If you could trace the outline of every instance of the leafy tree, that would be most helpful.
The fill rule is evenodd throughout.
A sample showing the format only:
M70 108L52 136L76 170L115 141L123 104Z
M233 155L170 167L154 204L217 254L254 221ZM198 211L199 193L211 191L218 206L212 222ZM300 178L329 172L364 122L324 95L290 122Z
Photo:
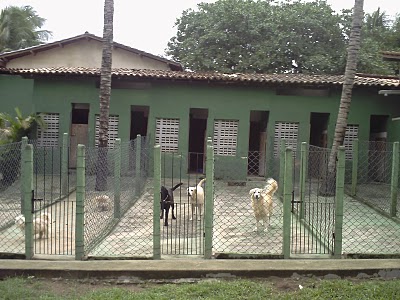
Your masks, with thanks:
M302 3L301 1L277 3L271 0L262 1L244 0L220 0L214 3L202 3L198 5L198 10L186 9L176 23L178 33L168 42L167 54L188 68L197 71L246 72L271 73L278 72L285 72L291 69L292 60L296 61L304 72L311 73L343 73L345 62L345 37L342 32L344 16L335 13L325 1L316 0L312 2Z
M51 34L51 32L47 30L41 30L46 20L43 18L37 15L36 11L30 6L16 7L18 6L10 6L1 10L0 15L0 52L15 50L40 44L47 41Z

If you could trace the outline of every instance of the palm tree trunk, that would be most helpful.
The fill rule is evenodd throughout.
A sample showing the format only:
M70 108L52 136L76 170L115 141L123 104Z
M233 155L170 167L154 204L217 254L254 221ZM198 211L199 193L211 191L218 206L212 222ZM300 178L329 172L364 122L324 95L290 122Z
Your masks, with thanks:
M107 159L109 113L109 109L111 93L112 55L113 39L113 24L114 4L114 0L105 0L104 5L104 17L103 40L103 45L101 69L100 80L100 102L99 131L99 138L98 153L96 167L96 190L102 191L107 189L108 160Z
M320 189L320 194L327 196L333 196L335 193L335 182L337 153L340 145L343 145L349 112L351 103L352 93L357 66L358 55L361 42L361 29L363 22L363 6L364 0L355 0L351 30L349 42L346 66L338 114L335 129L334 138L328 164L328 173Z

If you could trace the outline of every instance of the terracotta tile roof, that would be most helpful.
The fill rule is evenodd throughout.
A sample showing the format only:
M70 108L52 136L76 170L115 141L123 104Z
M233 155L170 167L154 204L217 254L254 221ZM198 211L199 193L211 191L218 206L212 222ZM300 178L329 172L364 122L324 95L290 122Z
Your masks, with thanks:
M113 69L112 73L113 77L126 78L145 79L175 81L210 82L231 83L244 84L249 83L272 84L288 84L311 85L342 85L344 76L342 75L320 75L298 74L237 74L210 73L179 71L150 70L144 69L140 70L119 68L120 69ZM18 69L6 68L0 68L0 74L32 75L61 76L100 76L100 68L55 67L55 68ZM396 88L400 88L400 78L393 76L388 76L361 74L357 74L355 78L355 86L368 86Z
M382 51L381 53L383 60L394 61L400 61L400 52L390 51Z

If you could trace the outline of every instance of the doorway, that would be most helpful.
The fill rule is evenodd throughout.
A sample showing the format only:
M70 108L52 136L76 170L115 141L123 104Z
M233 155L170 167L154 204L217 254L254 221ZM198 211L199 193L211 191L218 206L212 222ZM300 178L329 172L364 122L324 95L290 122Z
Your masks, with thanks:
M308 173L311 178L318 178L323 176L327 162L326 163L327 158L326 156L327 152L317 148L328 148L328 137L327 132L330 113L318 113L312 112L310 116L310 135L309 142L310 146L309 157L309 168Z
M266 136L269 111L250 111L250 127L249 136L248 159L248 175L255 176L265 176L266 167L265 169L266 161L265 153L266 149Z
M208 109L194 108L190 108L189 133L189 140L188 167L188 171L192 173L204 173L205 156L206 138L207 121L208 115Z
M70 138L70 153L69 168L76 168L77 145L80 144L87 145L88 141L88 128L89 118L90 104L86 103L72 103L71 123Z
M148 120L149 110L149 106L138 106L132 105L131 108L131 119L130 136L130 140L135 140L138 134L142 136L146 136L147 134Z
M387 148L387 127L389 116L387 115L370 115L369 154L368 159L369 161L368 176L370 180L377 182L385 182L385 169L389 167L389 163L390 157L387 157L387 151L392 150Z

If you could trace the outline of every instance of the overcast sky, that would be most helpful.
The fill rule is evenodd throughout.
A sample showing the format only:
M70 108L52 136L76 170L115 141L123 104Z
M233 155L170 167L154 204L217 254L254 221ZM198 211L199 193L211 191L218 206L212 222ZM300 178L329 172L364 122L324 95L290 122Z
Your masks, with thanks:
M169 39L177 33L174 27L175 20L181 16L183 10L190 8L196 8L197 3L214 1L182 0L145 0L141 1L123 0L114 0L114 41L157 55L163 55ZM0 9L10 5L20 6L29 5L33 7L41 17L48 19L43 29L53 31L53 41L71 37L82 34L86 31L102 37L103 23L103 10L104 0L71 0L65 1L43 0L0 0ZM367 13L371 13L379 7L389 15L400 13L400 0L364 0L364 9ZM351 0L328 0L327 2L338 12L343 8L351 8L355 2Z

